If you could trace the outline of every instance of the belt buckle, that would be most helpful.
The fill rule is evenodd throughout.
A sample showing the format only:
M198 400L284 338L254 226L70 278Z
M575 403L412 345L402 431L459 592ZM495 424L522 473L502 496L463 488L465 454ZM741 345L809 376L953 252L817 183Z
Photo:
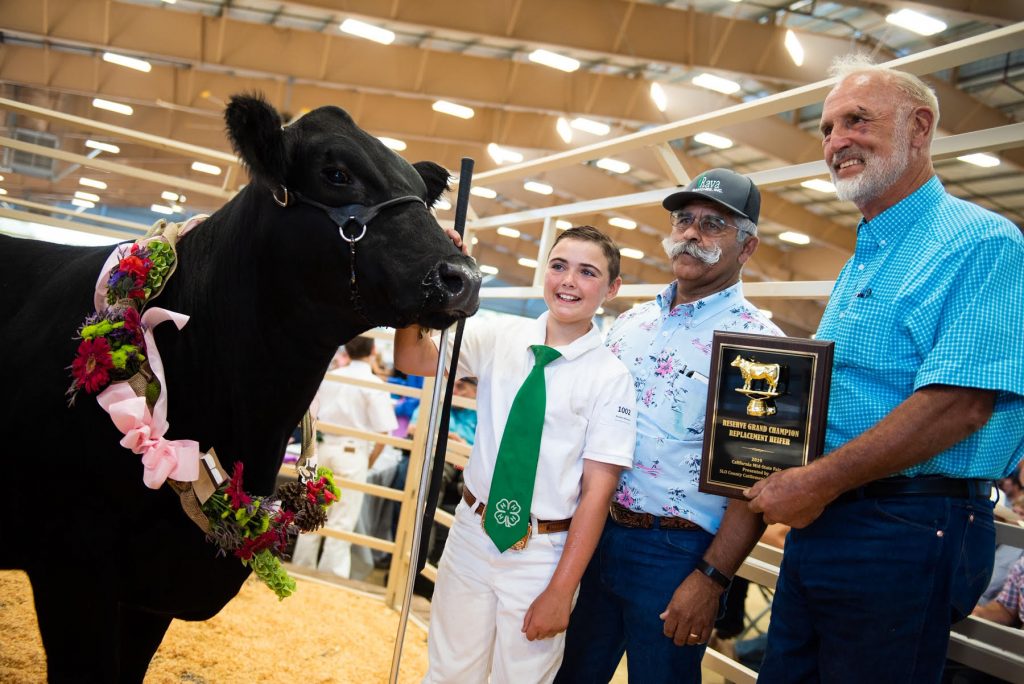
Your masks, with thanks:
M508 550L520 551L526 548L528 541L532 534L533 529L531 520L528 524L526 532L524 536L513 544ZM486 505L485 503L480 512L481 520L481 528L487 535L486 524Z

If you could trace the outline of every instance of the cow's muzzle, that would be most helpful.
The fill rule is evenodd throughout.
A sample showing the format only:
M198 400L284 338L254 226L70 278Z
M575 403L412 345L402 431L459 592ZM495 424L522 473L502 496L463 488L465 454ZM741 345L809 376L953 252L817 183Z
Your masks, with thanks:
M470 257L458 255L443 260L429 273L424 284L429 290L428 299L433 300L436 310L448 312L460 317L473 315L479 307L479 294L482 278L480 271Z

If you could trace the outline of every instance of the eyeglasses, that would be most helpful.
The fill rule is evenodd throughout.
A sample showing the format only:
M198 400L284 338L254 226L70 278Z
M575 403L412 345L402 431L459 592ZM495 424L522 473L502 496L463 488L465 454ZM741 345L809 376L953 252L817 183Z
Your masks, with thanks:
M701 216L698 221L694 214L690 212L682 210L675 210L670 213L672 227L676 229L683 230L690 227L696 222L701 233L706 236L713 237L719 236L725 232L727 228L735 228L739 231L739 227L729 223L720 217L706 214Z

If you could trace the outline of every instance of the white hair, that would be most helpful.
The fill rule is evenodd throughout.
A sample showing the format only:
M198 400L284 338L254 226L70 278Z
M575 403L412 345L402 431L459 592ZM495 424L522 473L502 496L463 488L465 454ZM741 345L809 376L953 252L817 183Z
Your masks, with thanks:
M854 53L836 57L829 70L829 75L837 78L840 84L853 75L873 75L878 76L901 92L909 101L913 105L926 107L933 113L933 119L930 133L934 135L940 116L938 100L932 88L915 75L873 63L864 53Z

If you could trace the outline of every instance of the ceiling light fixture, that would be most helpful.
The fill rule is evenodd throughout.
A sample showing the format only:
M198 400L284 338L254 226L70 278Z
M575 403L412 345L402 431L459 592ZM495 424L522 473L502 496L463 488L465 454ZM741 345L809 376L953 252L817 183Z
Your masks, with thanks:
M440 198L434 203L433 208L436 210L441 210L446 211L452 208L451 202L444 197Z
M520 265L529 268L536 268L538 264L536 260L529 258L524 257L520 257L516 262Z
M996 156L984 153L975 153L957 157L958 160L977 166L985 168L989 168L997 166L1001 163L1000 159Z
M6 189L0 188L0 195L7 195L8 193Z
M71 204L78 207L88 209L95 208L95 203L91 201L79 198L75 198L71 200Z
M803 47L795 33L791 29L787 29L784 40L784 45L795 65L799 67L803 65L805 56Z
M519 238L521 234L519 230L506 226L499 226L496 230L497 234L507 237L514 238Z
M523 185L525 190L539 194L545 195L549 195L553 193L553 187L545 183L534 181L526 181Z
M572 222L562 219L557 219L555 222L555 228L563 230L568 229L573 227Z
M395 151L403 151L407 148L407 144L403 141L399 139L383 136L378 136L378 139L387 147Z
M128 116L132 115L134 110L131 106L125 104L114 102L100 98L94 98L92 101L92 105L97 108Z
M537 49L529 54L528 59L533 62L539 64L565 72L572 72L578 70L581 64L579 60L544 49Z
M162 191L161 194L161 198L167 201L171 202L175 202L179 201L179 194L175 192L169 191Z
M387 29L377 26L355 19L350 18L343 21L339 27L342 32L358 37L370 40L381 44L388 45L392 43L395 39L395 33Z
M730 149L733 145L733 141L726 137L711 133L702 132L695 135L693 139L696 142L714 147L718 149Z
M620 251L621 256L629 258L638 260L644 258L644 252L640 250L632 248L621 248Z
M492 189L482 186L473 186L470 191L470 194L488 199L495 199L497 196L497 192Z
M630 171L631 167L627 162L610 158L602 158L596 161L595 165L600 168L614 173L623 174Z
M198 161L194 161L191 165L191 169L203 173L211 175L220 175L222 171L220 167L207 163Z
M758 310L765 318L772 319L773 317L773 313L771 310L765 309L758 309Z
M823 193L830 194L836 193L836 189L833 183L822 179L811 179L802 182L800 186Z
M637 223L631 219L620 217L612 217L607 221L610 225L627 230L633 230L637 227Z
M107 183L89 178L85 177L81 177L79 180L79 184L83 186L103 190L107 189ZM1 176L0 180L2 180Z
M496 275L499 273L499 269L493 266L484 264L480 264L478 267L481 272L488 275Z
M444 100L438 100L433 103L432 108L435 111L459 118L464 119L469 119L473 117L475 113L472 108Z
M667 95L661 85L656 82L652 82L650 88L650 95L655 105L660 112L665 112L667 108Z
M582 117L576 117L570 123L570 127L598 136L606 136L610 131L610 127L606 124Z
M565 144L571 143L573 135L571 127L567 119L563 117L559 117L556 123L556 131Z
M496 163L501 164L508 162L517 163L522 162L524 158L522 154L502 147L494 143L489 143L486 148L488 153Z
M75 191L74 196L75 198L92 202L100 202L100 198L97 194L82 191Z
M89 139L84 142L86 147L102 151L108 152L112 154L117 154L120 152L120 148L115 145Z
M784 231L778 235L778 239L791 243L801 245L807 245L810 241L810 237L805 234L793 231Z
M921 35L928 36L934 35L946 30L947 24L939 20L925 14L908 9L902 9L886 16L886 21L891 24L895 25Z
M174 213L172 208L164 205L156 204L152 204L150 209L153 212L166 215L170 215Z
M109 52L104 52L102 56L103 60L107 62L146 73L150 72L152 68L151 64L144 60Z
M740 84L734 81L727 79L708 73L702 73L692 79L693 84L704 88L725 94L732 94L740 90Z

